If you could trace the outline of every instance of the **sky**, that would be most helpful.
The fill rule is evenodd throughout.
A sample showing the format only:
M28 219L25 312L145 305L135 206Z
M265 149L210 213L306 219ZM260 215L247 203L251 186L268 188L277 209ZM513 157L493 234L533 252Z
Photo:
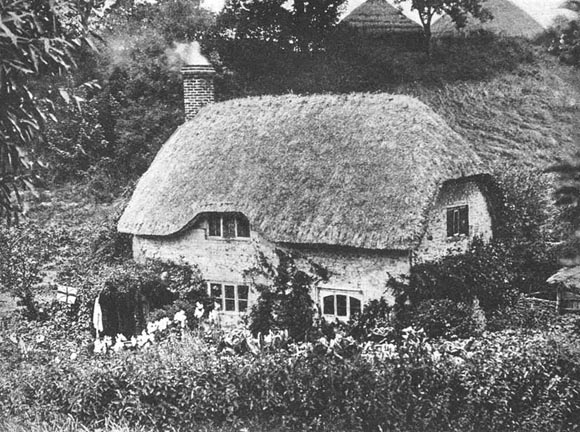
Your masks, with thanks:
M559 8L565 0L512 0L512 2L519 6L545 27L550 26L558 15L569 12ZM223 6L225 0L202 0L203 5L209 9L218 12ZM416 11L411 11L409 5L411 1L407 1L402 4L403 13L417 22L420 22ZM347 6L345 11L345 15L365 1L366 0L348 0Z

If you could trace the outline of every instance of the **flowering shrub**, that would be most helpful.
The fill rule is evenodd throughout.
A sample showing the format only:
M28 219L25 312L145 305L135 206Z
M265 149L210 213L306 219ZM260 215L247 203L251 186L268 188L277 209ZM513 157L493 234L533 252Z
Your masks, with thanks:
M19 369L0 377L0 413L7 415L25 416L31 413L41 419L59 414L71 416L86 425L94 425L103 418L166 429L193 430L205 423L241 423L259 420L293 430L460 430L464 431L531 430L571 430L580 413L580 354L564 339L556 339L539 332L508 331L455 341L432 342L422 330L403 329L401 340L359 343L343 335L314 342L290 343L283 334L273 333L254 340L257 350L227 350L204 342L203 336L186 332L180 342L170 336L165 343L151 344L147 350L122 351L110 356L96 356L79 360L31 366L24 363ZM223 337L234 348L253 336L238 329Z

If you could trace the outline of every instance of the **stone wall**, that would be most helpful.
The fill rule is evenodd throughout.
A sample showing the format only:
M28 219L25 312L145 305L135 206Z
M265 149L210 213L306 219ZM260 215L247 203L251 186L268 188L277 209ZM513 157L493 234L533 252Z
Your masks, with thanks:
M484 188L477 180L467 180L446 182L441 189L435 203L428 216L428 221L425 234L416 253L416 260L421 261L433 260L445 255L449 252L458 253L465 252L472 240L476 237L480 237L486 241L490 240L492 236L492 218ZM469 210L469 234L447 237L447 208L462 205L467 205Z

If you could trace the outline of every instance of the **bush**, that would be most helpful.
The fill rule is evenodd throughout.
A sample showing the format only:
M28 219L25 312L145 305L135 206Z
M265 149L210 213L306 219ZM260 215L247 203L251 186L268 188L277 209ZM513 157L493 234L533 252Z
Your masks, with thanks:
M391 313L393 308L387 302L384 298L377 300L372 300L364 306L361 314L352 318L348 325L347 330L348 334L359 340L366 340L378 338L381 339L385 337L392 328L392 324Z
M150 320L149 312L159 308L165 311L154 314L158 318L165 316L173 316L177 310L185 309L188 320L192 325L198 321L194 316L195 307L197 302L201 302L206 310L211 310L212 305L198 270L186 264L179 264L151 261L143 265L128 263L115 267L103 281L103 288L100 294L100 302L103 314L104 335L115 336L120 332L128 337L140 332L146 327L146 322ZM175 300L179 300L179 305L172 305Z
M187 337L180 343L170 340L135 353L123 352L113 356L51 363L33 367L24 363L18 371L0 376L0 412L7 416L25 416L33 413L38 420L57 415L70 416L88 426L97 424L103 418L166 430L176 428L191 430L207 423L241 425L260 420L271 429L281 427L291 430L387 430L416 431L572 430L580 409L580 358L577 352L566 350L561 340L548 338L542 333L501 332L475 340L432 344L421 331L406 329L399 343L353 345L352 355L338 355L345 352L339 338L329 342L292 344L283 349L240 355L219 353L200 339Z
M298 268L293 256L277 248L278 264L276 269L272 269L270 263L263 263L267 268L261 270L274 275L273 285L259 287L260 295L257 303L252 309L250 316L250 327L253 334L267 333L271 330L286 329L292 339L299 341L308 340L314 330L314 304L310 293L316 281L325 278L324 270L313 265L309 273Z

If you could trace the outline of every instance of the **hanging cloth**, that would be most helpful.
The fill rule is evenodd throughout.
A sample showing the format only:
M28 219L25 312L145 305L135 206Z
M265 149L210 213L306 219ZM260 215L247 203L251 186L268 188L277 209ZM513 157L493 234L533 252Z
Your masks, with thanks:
M103 330L102 312L100 304L100 293L96 298L95 300L93 312L93 325L95 329L96 333L96 337L98 340L99 336L99 332L102 332Z

